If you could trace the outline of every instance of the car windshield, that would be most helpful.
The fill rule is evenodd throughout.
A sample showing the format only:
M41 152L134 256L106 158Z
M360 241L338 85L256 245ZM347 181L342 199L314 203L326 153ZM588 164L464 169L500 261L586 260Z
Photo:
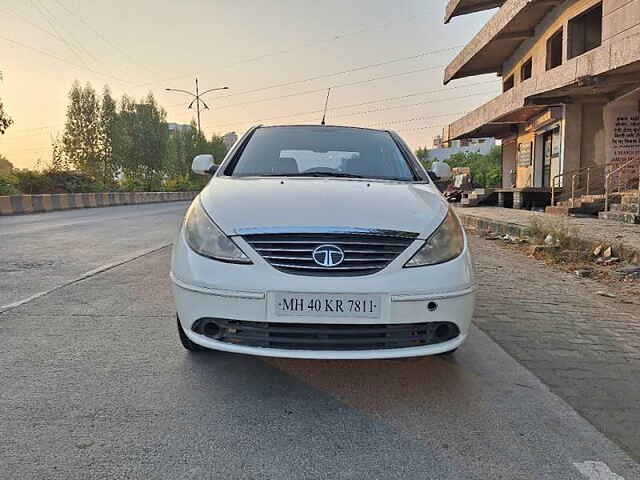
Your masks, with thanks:
M231 167L231 175L236 177L253 176L287 176L334 177L380 179L406 181L416 180L401 151L389 133L380 131L343 127L309 126L296 126L294 127L263 127L256 130L237 160Z

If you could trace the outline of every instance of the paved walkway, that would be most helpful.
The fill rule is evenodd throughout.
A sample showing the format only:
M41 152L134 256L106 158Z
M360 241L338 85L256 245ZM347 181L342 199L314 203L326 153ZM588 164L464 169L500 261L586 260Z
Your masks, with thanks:
M533 218L565 219L571 228L581 240L595 244L600 243L610 245L624 244L628 249L640 252L640 225L627 224L593 218L567 217L560 217L538 212L506 208L492 207L477 207L465 208L455 207L458 214L466 225L465 218L472 220L478 218L490 222L498 222L511 224L524 228L529 227Z
M636 458L640 459L640 383L640 314L636 305L624 304L615 299L598 296L594 292L603 288L601 284L553 269L520 253L474 235L469 235L476 265L479 287L476 313L473 321L517 360L532 372L602 432L623 447Z

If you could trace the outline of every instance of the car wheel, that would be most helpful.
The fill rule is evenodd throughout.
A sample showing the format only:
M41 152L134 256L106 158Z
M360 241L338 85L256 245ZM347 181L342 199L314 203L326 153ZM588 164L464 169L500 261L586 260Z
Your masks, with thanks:
M190 340L185 333L181 325L179 318L177 318L177 326L180 340L184 348L189 351L194 352L199 352L209 350L197 344Z

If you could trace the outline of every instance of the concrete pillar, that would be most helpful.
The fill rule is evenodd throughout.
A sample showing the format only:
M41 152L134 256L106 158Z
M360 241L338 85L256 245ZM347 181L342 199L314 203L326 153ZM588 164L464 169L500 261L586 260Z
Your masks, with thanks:
M514 191L513 194L513 208L516 209L522 209L523 207L523 192L519 191Z
M581 161L582 133L582 118L583 106L580 104L567 104L565 108L563 150L563 158L561 170L565 172L582 168Z
M499 207L503 208L505 203L505 193L503 192L498 192L498 207Z

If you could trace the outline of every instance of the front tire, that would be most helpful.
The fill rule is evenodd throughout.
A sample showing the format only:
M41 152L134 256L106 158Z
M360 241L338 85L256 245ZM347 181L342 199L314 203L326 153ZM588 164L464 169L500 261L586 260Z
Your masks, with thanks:
M189 339L183 329L180 322L180 318L177 318L177 325L179 337L182 344L185 349L191 352L200 352L209 350L197 344Z

